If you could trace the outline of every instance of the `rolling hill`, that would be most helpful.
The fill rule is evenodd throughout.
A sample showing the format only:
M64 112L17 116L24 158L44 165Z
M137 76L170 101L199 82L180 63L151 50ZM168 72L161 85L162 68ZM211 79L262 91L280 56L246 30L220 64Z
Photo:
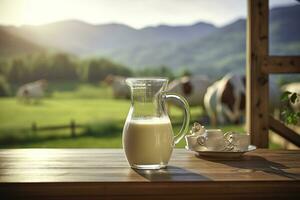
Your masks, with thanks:
M152 46L166 42L173 43L183 43L208 34L216 29L213 25L201 22L190 26L172 26L162 25L155 27L148 27L141 29L137 29L121 24L115 24L93 25L77 20L67 20L40 26L24 26L19 28L13 27L9 27L8 30L13 34L36 43L43 46L49 47L71 52L78 55L89 55L93 54L98 55L118 49L127 49L134 48L139 45Z
M30 53L44 51L44 48L21 37L19 37L10 33L5 29L4 28L0 28L0 57L7 57Z
M106 55L112 57L120 62L124 62L132 66L156 66L162 64L169 66L175 69L187 68L197 73L205 73L213 76L217 75L221 75L230 71L243 73L245 64L246 40L246 19L240 19L228 25L217 29L213 32L204 37L199 38L180 44L162 44L152 47L141 46L134 49L121 50L117 50L110 55ZM270 11L270 54L277 55L300 55L300 19L300 5L296 6L275 8Z
M246 32L246 19L240 19L232 23L222 27L217 27L212 24L201 22L192 25L176 26L161 25L152 27L146 27L142 29L137 29L121 24L114 24L94 25L76 20L63 21L40 26L2 27L0 30L5 30L15 37L18 38L15 43L20 46L20 50L30 45L18 40L30 41L32 44L31 48L42 46L49 48L53 48L82 56L103 56L122 63L132 68L153 67L164 65L168 66L175 70L179 70L185 68L197 73L203 73L213 75L223 74L229 71L243 72L245 64ZM283 55L286 54L300 54L300 5L275 8L270 11L270 53ZM5 52L9 54L14 52Z

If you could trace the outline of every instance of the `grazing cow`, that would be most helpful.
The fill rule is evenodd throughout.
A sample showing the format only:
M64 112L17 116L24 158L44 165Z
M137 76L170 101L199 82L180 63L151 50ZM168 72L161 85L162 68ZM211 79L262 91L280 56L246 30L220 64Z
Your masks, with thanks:
M204 96L204 107L208 116L209 116L210 122L212 125L216 125L217 123L217 109L216 111L217 105L217 93L219 86L221 83L220 81L216 81L215 83L208 87L206 92Z
M34 82L28 83L20 87L17 92L17 98L22 101L26 103L34 102L38 102L43 96L44 98L44 94L47 87L47 81L45 80L39 80Z
M125 77L113 75L109 75L105 78L104 82L112 87L113 94L114 98L129 99L130 97L130 91L128 86L127 86L125 81L126 79Z
M204 97L204 105L213 125L219 123L223 124L227 122L238 123L244 115L245 107L245 77L237 75L227 74L222 79L217 81L213 84L207 88L207 91Z
M212 124L215 125L219 123L224 124L229 122L232 123L238 123L242 121L244 117L245 113L245 93L246 89L245 84L245 76L228 74L221 79L217 81L208 88L206 93L204 97L204 105ZM279 91L277 86L274 82L270 81L269 90L270 99L269 108L270 112L272 112L279 107Z
M281 89L284 93L284 91L288 91L294 93L300 94L300 82L292 82L294 83L290 83L282 86ZM292 103L288 106L291 106L292 109L297 112L300 112L300 101L298 101L293 104Z
M168 92L170 92L178 94L186 98L190 106L203 106L203 100L206 90L210 84L211 83L207 77L205 76L194 76L190 77L184 76L183 78L177 79L173 81L169 84Z

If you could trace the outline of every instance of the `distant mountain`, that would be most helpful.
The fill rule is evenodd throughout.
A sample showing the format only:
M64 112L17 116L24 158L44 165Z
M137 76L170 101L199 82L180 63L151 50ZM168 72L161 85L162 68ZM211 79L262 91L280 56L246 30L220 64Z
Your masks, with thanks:
M199 23L189 26L171 26L163 25L155 27L148 27L141 29L135 29L126 25L118 24L93 25L76 20L70 20L66 21L63 21L40 26L24 26L20 28L9 28L10 32L31 41L44 46L55 48L81 55L87 55L94 54L98 55L106 52L110 52L117 49L124 49L133 48L139 45L154 45L166 42L176 43L180 43L204 36L216 29L213 25L205 23Z
M270 29L270 54L300 55L300 4L295 6L278 8L274 8L270 14L270 22L271 20Z
M243 18L233 23L219 29L213 33L204 38L201 38L179 46L173 50L169 56L171 58L173 58L171 66L176 66L178 69L182 66L187 67L193 71L207 74L212 75L228 73L230 69L236 72L243 72L245 64L246 34L246 22Z
M135 67L142 66L157 66L163 64L176 69L187 68L195 72L207 74L214 76L221 75L230 71L243 73L245 68L246 44L246 19L240 19L228 25L217 29L203 37L200 37L180 44L168 43L161 43L154 46L144 46L140 45L130 49L117 50L107 55L118 61ZM277 8L272 9L270 13L270 54L277 55L300 55L300 5Z
M44 50L43 48L29 41L25 40L25 39L14 35L10 33L5 29L0 27L0 57L8 57L12 55L16 55L30 53L42 51Z
M114 60L125 64L133 68L164 65L171 67L176 70L180 70L184 67L198 73L209 74L214 75L223 74L229 71L243 72L245 64L246 34L246 23L245 19L240 19L219 29L211 24L200 22L192 25L180 26L174 26L162 25L137 29L125 25L117 24L93 25L76 20L64 21L41 26L3 27L10 33L39 45L69 52L82 56L91 55L108 57ZM300 5L283 7L272 9L270 13L270 54L300 54Z

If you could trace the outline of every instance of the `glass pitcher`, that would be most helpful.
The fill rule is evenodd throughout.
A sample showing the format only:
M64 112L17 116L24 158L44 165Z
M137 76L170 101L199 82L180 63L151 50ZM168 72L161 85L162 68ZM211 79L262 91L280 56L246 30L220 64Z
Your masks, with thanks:
M181 140L188 131L190 118L189 106L186 100L182 97L175 94L169 94L165 91L167 90L168 79L164 78L129 78L125 80L131 90L131 105L123 130L123 147L127 160L132 168L141 169L158 169L165 168L167 165L171 156L174 146ZM174 136L171 123L167 111L165 103L167 99L172 99L179 102L184 109L184 115L182 128L178 134Z

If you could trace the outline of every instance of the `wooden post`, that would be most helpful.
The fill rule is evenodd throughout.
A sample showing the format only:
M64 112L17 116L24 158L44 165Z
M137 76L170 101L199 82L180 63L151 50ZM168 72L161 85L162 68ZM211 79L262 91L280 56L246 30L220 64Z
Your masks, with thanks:
M270 129L284 138L288 141L299 147L300 147L300 135L298 134L293 130L284 125L283 123L275 119L274 118L274 117L270 115L269 117Z
M35 135L37 131L37 127L36 122L33 122L31 128L34 135Z
M300 56L267 56L269 57L264 60L265 62L263 66L262 65L263 69L262 70L266 73L270 73L274 74L279 73L300 73Z
M268 119L269 115L268 111L269 93L268 82L269 84L268 75L262 71L262 67L264 60L268 55L268 30L269 22L268 24L269 12L269 0L248 0L248 9L247 32L247 64L246 68L247 82L246 86L247 88L246 110L247 130L251 135L251 143L260 148L268 148Z
M76 125L74 120L71 120L70 125L71 132L71 136L74 137L76 136Z

